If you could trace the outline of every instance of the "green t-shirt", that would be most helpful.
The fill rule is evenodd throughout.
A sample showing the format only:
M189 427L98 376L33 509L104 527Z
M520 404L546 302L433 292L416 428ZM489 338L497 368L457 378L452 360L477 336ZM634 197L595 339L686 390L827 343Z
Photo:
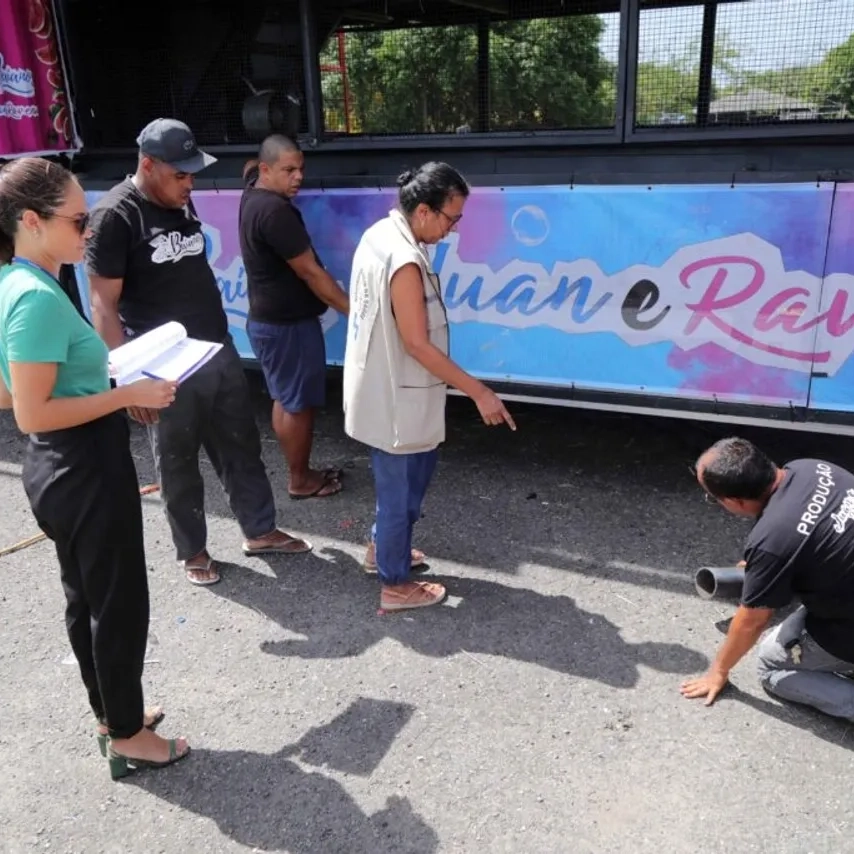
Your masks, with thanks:
M11 391L10 363L57 363L57 376L52 398L85 396L109 390L108 348L101 338L80 314L56 281L46 273L23 265L12 264L0 267L0 374Z

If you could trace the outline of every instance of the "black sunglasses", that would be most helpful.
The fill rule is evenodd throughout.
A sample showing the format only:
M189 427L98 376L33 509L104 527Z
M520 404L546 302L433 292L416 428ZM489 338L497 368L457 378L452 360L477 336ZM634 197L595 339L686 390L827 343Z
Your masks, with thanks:
M90 213L78 214L80 215L71 216L56 214L51 215L57 218L65 219L73 223L76 229L79 234L84 234L88 227L90 219Z
M39 216L46 220L53 218L58 218L67 220L73 223L78 233L82 235L88 228L90 220L90 213L85 213L72 216L64 215L53 213L46 213L33 209ZM22 215L17 218L20 220Z
M462 220L463 214L459 214L453 217L448 214L443 210L439 209L434 209L436 213L440 214L448 220L452 227L456 225Z

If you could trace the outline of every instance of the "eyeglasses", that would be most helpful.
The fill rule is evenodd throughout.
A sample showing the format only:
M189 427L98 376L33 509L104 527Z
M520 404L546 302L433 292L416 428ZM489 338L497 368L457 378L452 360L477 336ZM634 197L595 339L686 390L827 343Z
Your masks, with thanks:
M717 499L707 491L703 488L703 497L705 503L715 505L719 503ZM698 474L695 465L689 465L688 468L694 478L696 479Z
M90 217L90 213L85 213L73 216L56 214L50 215L53 217L67 220L73 223L78 233L83 235L89 226Z
M46 213L35 209L31 209L42 218L46 220L57 218L67 220L73 224L79 234L83 235L89 226L90 218L90 213L79 214L72 216L53 213ZM22 214L17 218L20 220L24 214Z
M459 214L453 217L448 214L444 211L440 209L436 209L436 213L440 214L446 218L452 227L458 224L462 218L464 214Z

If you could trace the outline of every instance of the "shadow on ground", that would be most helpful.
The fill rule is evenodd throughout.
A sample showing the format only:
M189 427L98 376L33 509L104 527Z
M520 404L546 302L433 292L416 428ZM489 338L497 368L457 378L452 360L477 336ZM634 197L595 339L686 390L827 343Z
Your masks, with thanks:
M367 777L374 771L416 710L408 704L360 698L331 723L311 729L300 741L271 754L240 750L195 749L188 759L165 771L141 771L126 781L179 808L214 821L221 832L239 844L260 851L286 850L292 854L332 854L361 851L383 854L430 854L438 849L438 835L415 811L407 798L395 794L387 797L384 809L367 815L339 782L319 771L303 770L303 765Z
M445 605L406 614L375 615L379 598L376 578L366 577L353 557L337 549L325 548L316 555L271 559L267 562L275 576L229 572L223 582L211 588L211 592L254 610L286 629L306 638L263 643L262 650L270 654L311 659L337 659L360 655L387 637L425 656L448 657L462 652L507 658L620 688L629 689L637 684L641 664L668 673L689 674L707 667L708 659L701 653L678 644L649 641L632 645L621 638L620 627L601 615L581 609L566 595L545 595L523 587L513 587L487 580L459 577L444 579L455 607ZM311 595L295 595L293 591L311 591Z

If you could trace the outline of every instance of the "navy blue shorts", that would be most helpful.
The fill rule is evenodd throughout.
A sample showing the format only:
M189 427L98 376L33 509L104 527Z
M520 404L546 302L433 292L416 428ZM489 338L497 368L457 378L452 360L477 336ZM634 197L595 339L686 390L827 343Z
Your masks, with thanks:
M326 386L326 359L325 340L319 317L280 325L249 320L246 329L250 344L260 364L271 399L279 403L286 412L295 413L324 406Z

